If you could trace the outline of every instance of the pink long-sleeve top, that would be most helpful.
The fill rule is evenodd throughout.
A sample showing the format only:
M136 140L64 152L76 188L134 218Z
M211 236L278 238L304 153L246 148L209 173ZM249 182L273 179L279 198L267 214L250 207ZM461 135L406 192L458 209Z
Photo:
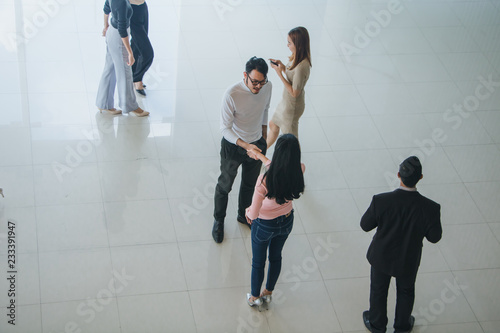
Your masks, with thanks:
M275 199L270 199L266 197L268 192L265 181L263 179L264 174L261 174L258 178L256 184L252 200L251 206L246 209L246 214L251 220L255 220L257 218L268 220L270 220L289 213L293 208L292 201L288 201L281 205L276 202ZM265 165L267 169L272 162L268 160ZM306 171L305 170L305 165L301 162L302 172Z

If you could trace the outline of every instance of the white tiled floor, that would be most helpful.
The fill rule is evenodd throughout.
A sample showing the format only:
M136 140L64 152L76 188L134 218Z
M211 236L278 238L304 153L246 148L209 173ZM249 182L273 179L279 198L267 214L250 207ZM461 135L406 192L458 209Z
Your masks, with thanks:
M104 40L101 36L103 0L0 0L0 185L6 194L0 201L0 333L77 332L104 333L209 332L365 332L360 313L368 307L369 265L364 257L373 233L362 233L358 223L373 194L394 189L398 162L413 153L423 160L424 174L419 191L442 204L443 241L436 245L425 243L415 302L416 332L499 333L500 304L500 111L500 0L265 0L243 1L215 0L150 0L150 33L156 57L146 77L148 97L138 100L152 115L147 119L99 114L93 104L104 60ZM296 224L284 250L282 272L270 310L260 313L248 307L243 297L249 289L251 254L249 230L236 222L238 176L229 203L225 241L218 246L211 237L214 186L218 175L220 138L218 127L220 101L225 88L241 79L245 61L251 56L287 58L286 31L301 24L310 30L313 66L306 92L306 109L300 127L307 191L296 203ZM16 221L16 326L8 324L7 221ZM271 115L284 89L273 70L268 76L274 85ZM389 321L394 319L394 285L390 286Z

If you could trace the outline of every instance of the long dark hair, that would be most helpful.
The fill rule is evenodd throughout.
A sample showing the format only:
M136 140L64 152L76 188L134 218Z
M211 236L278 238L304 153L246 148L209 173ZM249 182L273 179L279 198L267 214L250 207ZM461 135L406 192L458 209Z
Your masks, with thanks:
M272 161L268 170L264 175L263 179L265 179L268 192L266 196L270 199L275 199L277 203L281 205L291 200L299 198L304 189L304 181L301 163L301 155L300 146L297 138L291 134L285 134L278 138L273 156Z
M295 46L296 50L295 54L290 57L290 61L294 60L290 68L292 70L301 62L305 59L307 59L311 67L312 65L311 59L310 44L310 40L308 32L306 28L302 27L297 27L290 30L288 34Z

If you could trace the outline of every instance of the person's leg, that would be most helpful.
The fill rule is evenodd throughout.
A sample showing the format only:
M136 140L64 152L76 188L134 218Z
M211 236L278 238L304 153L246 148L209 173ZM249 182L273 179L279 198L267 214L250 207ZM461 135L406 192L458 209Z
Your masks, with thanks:
M269 123L269 129L267 137L267 149L268 149L274 144L277 139L278 135L279 137L280 128L271 120Z
M109 40L110 40L109 48L114 65L116 74L116 83L118 91L118 96L120 105L124 113L130 112L139 108L136 98L132 78L132 68L127 64L128 58L128 53L117 30L111 26L110 26L107 32L110 36Z
M237 146L227 141L226 139L222 138L220 156L221 156L220 169L221 172L216 186L214 198L214 218L216 221L223 222L225 218L228 201L228 195L232 188L233 183L236 176L238 168L241 163L240 158L237 153Z
M142 60L142 55L140 49L137 44L137 38L135 33L131 33L132 38L131 41L131 48L134 55L135 61L133 65L132 66L133 79L134 83L139 82L137 81L136 80L136 74L139 66ZM136 28L131 25L131 31Z
M370 298L369 321L374 333L385 333L388 320L387 315L387 297L391 276L377 270L372 265L371 270Z
M269 245L269 263L267 279L266 288L267 291L271 292L274 290L275 286L280 274L282 263L282 250L287 239L292 229L293 225L293 211L289 216L280 221L281 225L279 235L272 238Z
M245 215L245 209L251 205L252 199L253 194L257 179L260 173L262 162L259 160L255 160L249 157L245 154L246 155L242 155L243 160L242 167L242 174L239 194L238 213L239 216L244 217ZM266 155L267 147L266 141L262 136L257 142L253 142L258 148L262 150L262 154Z
M263 282L264 276L264 272L266 257L267 250L270 240L273 235L273 232L267 231L265 227L262 224L260 218L253 221L254 226L251 231L252 249L252 260L251 283L251 293L253 297L260 297L260 290Z
M133 79L134 83L141 83L139 88L136 84L136 89L142 89L142 81L145 74L152 64L154 53L151 43L148 36L148 12L146 3L134 6L134 14L131 21L131 26L134 48L134 56L137 52L138 55L136 63L133 67Z
M130 43L132 51L134 55L135 61L132 66L133 80L135 84L135 74L137 71L138 64L140 63L142 58L140 49L138 46L137 41L138 39L137 32L140 28L137 24L133 22L135 16L137 15L136 10L134 10L134 14L132 15L130 27L130 34L131 38ZM132 5L133 8L137 7L137 5Z
M298 130L299 124L299 120L300 118L303 114L305 109L305 105L303 105L302 108L299 108L294 115L291 124L290 132L298 138L299 136L299 128Z
M96 106L100 109L114 109L114 93L116 82L115 70L108 43L106 36L106 55L105 64L98 88L96 99Z
M294 120L294 121L291 126L291 131L290 133L294 135L294 136L298 138L298 122L299 124L298 120Z
M413 308L415 296L415 286L416 274L409 275L411 276L397 277L396 280L397 293L396 304L396 310L395 315L394 328L396 332L408 332L411 328L410 319Z

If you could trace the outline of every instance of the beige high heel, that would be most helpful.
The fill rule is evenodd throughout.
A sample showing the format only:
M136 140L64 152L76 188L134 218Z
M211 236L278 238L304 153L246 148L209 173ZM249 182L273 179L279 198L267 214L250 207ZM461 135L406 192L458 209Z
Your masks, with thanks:
M140 108L137 109L132 111L129 111L134 114L138 117L144 117L149 115L150 113L147 111L143 110Z
M109 113L115 115L120 114L123 112L120 110L118 110L114 108L108 109L101 109L99 108L100 113L104 112L102 111L107 111Z

